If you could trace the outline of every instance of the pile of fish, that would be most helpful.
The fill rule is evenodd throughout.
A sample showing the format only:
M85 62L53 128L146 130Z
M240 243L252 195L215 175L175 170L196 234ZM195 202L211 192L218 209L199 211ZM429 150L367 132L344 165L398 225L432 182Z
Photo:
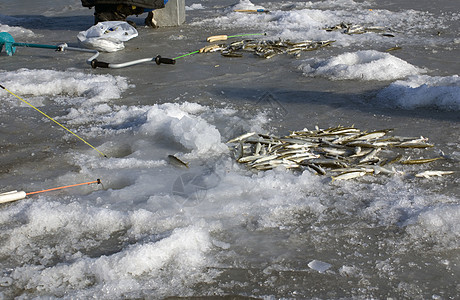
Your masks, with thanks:
M288 169L307 169L319 175L332 175L332 180L344 180L363 176L367 174L384 174L389 175L397 173L394 164L422 164L442 159L442 157L415 159L403 159L403 154L394 152L404 152L414 148L420 149L433 147L433 144L428 143L428 139L423 137L415 138L387 135L391 129L368 132L359 130L358 128L338 126L333 128L323 129L316 127L314 131L306 129L292 132L289 136L280 137L252 132L247 133L232 139L227 142L234 153L237 161L254 170L269 170L281 166ZM414 176L421 177L441 176L454 173L450 171L425 171Z
M329 31L339 31L345 34L362 34L372 32L376 33L380 33L384 36L393 37L395 36L391 33L388 32L393 32L394 31L389 28L378 26L372 26L366 27L362 25L347 23L342 23L344 22L341 23L330 27L324 28L324 30Z
M313 51L331 45L334 41L329 40L323 41L313 41L293 42L286 40L279 39L274 41L270 40L242 40L233 42L227 45L225 44L213 44L202 48L198 51L201 53L215 52L220 51L223 56L230 57L242 57L244 52L251 52L260 57L267 59L279 54L288 54L296 56L299 56L302 51Z

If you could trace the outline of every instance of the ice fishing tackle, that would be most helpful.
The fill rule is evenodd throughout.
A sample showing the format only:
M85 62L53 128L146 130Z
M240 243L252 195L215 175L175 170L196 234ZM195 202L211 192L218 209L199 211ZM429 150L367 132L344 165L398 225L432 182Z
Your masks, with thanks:
M161 57L160 55L151 58L147 58L121 63L116 64L103 62L96 59L100 53L96 50L72 47L70 47L66 44L54 45L34 44L26 43L16 43L13 38L9 33L5 32L0 32L0 53L5 45L5 50L8 56L12 56L15 52L17 47L28 47L35 48L52 49L58 51L77 51L81 52L94 53L94 55L87 59L85 62L93 68L122 68L139 64L146 62L154 61L157 65L164 64L175 64L175 60L173 59Z
M9 33L5 32L0 32L0 53L5 45L5 51L8 56L12 56L16 51L16 47L26 47L35 48L50 49L61 52L66 51L76 51L81 52L92 53L95 54L85 61L87 64L91 65L91 62L99 56L99 52L97 50L87 49L82 48L70 47L66 44L54 45L39 44L25 43L16 43L13 38Z
M98 180L88 182L70 185L64 186L48 189L32 192L17 191L13 191L2 193L0 195L0 203L5 203L20 200L26 198L26 196L28 196L40 193L68 188L73 187L84 185L97 184L102 184L100 179L96 179Z
M146 58L137 60L129 61L130 62L120 63L116 64L103 62L96 59L92 59L91 64L92 68L98 68L96 67L105 68L122 68L146 62L156 61L154 62L158 65L163 64L175 64L175 59L168 58L164 58L159 55L158 56L150 58Z

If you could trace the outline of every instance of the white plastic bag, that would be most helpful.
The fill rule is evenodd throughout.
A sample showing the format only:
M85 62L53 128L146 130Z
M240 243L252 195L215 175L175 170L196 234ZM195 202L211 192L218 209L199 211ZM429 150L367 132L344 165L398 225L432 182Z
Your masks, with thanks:
M107 21L105 22L100 22L85 31L80 32L77 36L78 39L83 46L100 51L113 52L124 49L124 42L138 36L137 30L126 22L122 21Z

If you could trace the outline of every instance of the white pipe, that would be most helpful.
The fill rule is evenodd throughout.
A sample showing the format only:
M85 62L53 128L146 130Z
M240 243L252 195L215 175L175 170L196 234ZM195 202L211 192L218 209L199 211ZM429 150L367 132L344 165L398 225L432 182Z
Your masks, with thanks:
M65 43L58 46L60 51L65 51L65 50L82 52L93 53L94 53L94 55L87 59L86 62L87 64L91 65L92 61L98 57L100 53L97 50L80 48L66 46L68 45Z
M3 203L10 202L23 199L26 197L26 192L22 191L12 191L8 192L0 194L0 203Z
M76 51L83 52L94 53L94 55L86 60L86 63L92 66L93 60L97 58L98 57L100 53L96 50L80 48L70 47L67 46L67 44L63 44L58 46L61 47L62 51L68 50L71 51ZM115 64L111 63L107 64L107 67L112 68L122 68L142 63L147 62L155 61L156 57L151 57L153 58L147 58L131 61L128 62Z
M109 65L110 68L122 68L138 64L142 64L140 63L155 61L155 57L151 57L153 58L147 58L131 61L128 62L115 64L111 63Z

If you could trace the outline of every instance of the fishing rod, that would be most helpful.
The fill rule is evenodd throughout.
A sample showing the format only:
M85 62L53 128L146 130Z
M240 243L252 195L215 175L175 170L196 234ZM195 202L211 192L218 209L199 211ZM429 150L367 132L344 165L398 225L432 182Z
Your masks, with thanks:
M32 192L17 191L17 190L12 191L3 193L0 194L0 203L5 203L20 200L26 198L26 196L52 191L69 188L78 186L94 184L102 184L100 179L96 179L98 180L87 182L70 185L53 188L38 191Z
M151 58L147 58L121 63L116 64L99 61L96 58L101 54L97 50L73 47L69 47L67 44L53 45L40 44L24 43L19 43L15 42L13 37L9 33L5 32L0 32L0 53L5 45L5 50L8 56L12 56L15 52L17 47L26 47L35 48L50 49L62 52L65 51L77 51L81 52L94 53L94 55L87 59L85 62L93 68L122 68L139 64L146 62L154 61L157 65L164 64L175 64L175 60L173 59L161 57L160 55Z
M99 56L99 52L96 50L73 47L70 47L65 43L58 45L37 44L29 43L19 43L15 42L14 38L9 33L5 32L0 32L0 53L4 46L5 50L8 56L12 56L16 51L16 47L24 47L35 48L50 49L61 52L66 51L76 51L80 52L93 53L94 55L87 59L86 62L87 64L91 65L91 62Z

